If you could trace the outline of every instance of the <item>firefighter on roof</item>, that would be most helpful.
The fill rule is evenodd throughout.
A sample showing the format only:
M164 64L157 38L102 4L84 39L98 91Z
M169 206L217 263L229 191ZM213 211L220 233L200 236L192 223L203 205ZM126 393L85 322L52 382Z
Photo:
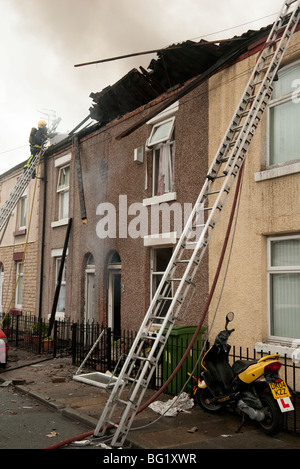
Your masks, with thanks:
M30 148L30 150L31 154L29 159L24 167L25 169L29 167L30 164L33 157L41 151L43 145L47 139L48 138L47 129L47 124L44 120L40 120L38 123L38 129L37 129L33 127L31 130L29 138Z

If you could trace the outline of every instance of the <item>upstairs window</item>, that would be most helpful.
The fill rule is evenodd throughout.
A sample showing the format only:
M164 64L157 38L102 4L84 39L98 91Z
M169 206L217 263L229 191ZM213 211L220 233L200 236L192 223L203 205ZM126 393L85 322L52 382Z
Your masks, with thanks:
M59 209L58 210L58 216L59 220L68 218L69 212L69 186L70 170L70 166L60 167L59 171L57 188L58 198L59 198L58 205Z
M26 215L27 195L27 191L25 190L21 197L19 201L17 214L18 212L18 218L17 229L22 229L26 228Z
M153 184L152 195L157 196L172 192L174 191L174 173L175 151L174 129L175 117L173 117L154 124L147 144L148 147L153 148Z
M286 67L278 72L278 81L273 82L274 89L269 107L269 165L275 165L294 161L300 159L300 135L299 131L300 111L300 99L297 93L300 87L300 61L292 66Z
M162 122L161 122L154 125L153 126L149 139L148 144L149 147L155 145L159 143L165 142L171 139L174 127L175 116Z

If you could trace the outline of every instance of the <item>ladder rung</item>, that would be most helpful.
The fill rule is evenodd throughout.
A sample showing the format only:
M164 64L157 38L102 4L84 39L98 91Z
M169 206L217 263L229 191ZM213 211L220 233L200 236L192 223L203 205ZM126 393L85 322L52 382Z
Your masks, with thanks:
M141 340L156 340L157 338L157 332L154 331L150 334L151 333L147 334L146 333L141 335ZM164 336L161 336L159 340L162 344L166 342L166 340Z
M130 401L131 404L131 401L130 400L126 401L126 400L120 398L116 398L116 400L117 402L126 406L127 406Z
M150 360L148 357L141 356L135 353L132 355L132 359L135 360L139 360L144 362L148 362L153 366L157 364L157 359L154 357L153 356Z
M118 426L118 424L109 420L107 420L106 423L107 425L111 425L117 428Z
M220 193L220 190L217 190L215 191L208 192L205 194L206 196L213 195Z
M258 57L253 73L252 83L247 85L239 105L233 116L229 129L225 136L207 177L212 183L205 182L200 194L201 202L205 202L210 194L220 194L213 206L200 209L202 214L206 211L212 211L204 227L204 231L198 241L188 241L188 229L193 224L197 225L197 218L185 229L179 240L177 259L171 261L165 271L166 276L173 277L166 282L169 287L172 282L181 281L189 276L188 269L196 257L195 264L200 263L210 239L210 235L219 217L215 210L222 211L226 198L221 202L220 198L231 190L231 185L226 181L231 177L236 177L243 163L255 131L269 101L272 91L271 85L291 36L300 17L299 0L288 1L286 0L281 10ZM179 285L173 297L162 296L168 291L162 283L147 313L148 327L141 330L139 337L153 339L150 355L151 358L141 357L143 341L136 351L131 349L128 356L140 361L139 363L132 362L132 372L135 364L139 365L139 369L133 383L134 390L132 396L136 396L141 384L147 386L151 377L156 360L152 358L156 353L156 348L161 340L166 340L163 334L163 323L172 325L179 316L180 309L186 298L185 290ZM133 419L127 420L130 400L112 440L112 445L122 445ZM223 187L218 191L214 191L212 186L216 177L225 177L228 170L228 175ZM162 312L163 303L157 303L157 295L160 301L173 301L166 304L167 308L164 317L156 317L154 312ZM199 252L193 252L194 256L185 255L180 249L186 249L190 246L195 246ZM110 397L109 404L114 404L114 396L120 384L119 380ZM102 422L107 425L105 410L94 433L101 427ZM181 270L187 269L185 273L174 273L179 264L185 264ZM145 381L143 373L149 370L148 377ZM150 328L154 330L156 326L158 330L151 335ZM279 35L282 35L278 46L276 41ZM195 272L187 281L190 283ZM190 259L180 259L181 255ZM124 380L131 380L125 375ZM180 303L175 306L175 300ZM266 67L267 73L262 70ZM291 6L297 5L293 10ZM244 121L240 120L245 117Z

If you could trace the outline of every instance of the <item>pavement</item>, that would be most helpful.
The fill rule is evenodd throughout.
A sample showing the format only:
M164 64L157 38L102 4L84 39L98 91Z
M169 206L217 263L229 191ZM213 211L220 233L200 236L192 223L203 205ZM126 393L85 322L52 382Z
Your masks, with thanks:
M159 450L166 451L216 449L300 449L300 435L295 433L283 432L273 437L267 436L251 421L246 421L240 430L241 416L226 412L217 415L207 414L196 403L190 410L177 412L173 417L164 416L148 407L136 415L123 449L130 450L142 449L147 450ZM9 364L5 370L0 370L0 386L13 386L18 392L26 394L52 408L54 412L60 412L66 417L85 424L92 430L82 435L70 435L70 439L63 441L59 441L59 435L51 444L48 449L64 448L69 445L81 447L85 444L93 448L105 448L105 444L109 446L109 440L105 442L93 436L93 431L97 424L109 396L107 390L99 387L74 380L78 367L73 366L70 358L48 358L44 355L38 356L16 349L11 348L9 354ZM159 406L175 397L163 392L154 403ZM154 394L155 390L147 389L142 403L147 402ZM80 374L91 372L91 370L83 369Z

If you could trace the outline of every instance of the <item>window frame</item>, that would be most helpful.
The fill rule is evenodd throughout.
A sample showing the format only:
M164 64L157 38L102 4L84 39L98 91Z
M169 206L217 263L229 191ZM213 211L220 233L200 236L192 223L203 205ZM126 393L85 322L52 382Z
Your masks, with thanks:
M95 318L95 263L93 255L89 253L88 259L87 257L85 266L84 293L84 315L85 321L93 321ZM89 280L92 277L94 284L92 295L92 298L90 295ZM89 306L92 305L92 311L91 315L89 314L91 310L90 310Z
M56 192L58 195L58 220L64 220L68 218L69 212L69 204L70 198L69 200L70 184L70 165L68 164L57 168L59 169L57 181L57 187ZM62 172L63 171L67 169L67 167L69 172L68 179L68 184L64 186L60 185L60 180ZM65 203L65 198L68 193L67 207L64 209L62 207ZM64 210L68 212L66 216L64 216L65 214Z
M152 175L153 173L152 180L152 197L162 197L167 194L171 194L175 193L174 184L174 166L173 153L175 144L175 140L170 140L172 141L167 141L154 146L153 149L152 162L153 166ZM155 152L160 152L163 146L169 146L168 152L170 152L171 160L171 169L170 173L171 173L170 185L169 190L164 190L163 194L158 194L159 184L158 172L159 170L157 166L160 164L156 161L160 156ZM169 164L168 166L169 170L170 168Z
M147 145L148 148L152 148L158 144L168 142L171 138L174 130L175 122L175 116L173 116L166 119L165 119L153 124L150 135L148 140ZM159 138L155 140L151 141L157 129L168 122L172 122L169 130L166 136Z
M284 274L295 273L300 274L300 265L290 266L272 266L272 254L271 250L272 246L272 242L285 241L292 239L296 239L300 240L300 235L287 235L285 236L271 236L267 238L267 283L268 305L268 340L275 342L280 342L290 344L297 338L293 337L289 337L273 335L271 334L272 328L272 310L271 287L271 279L272 275L277 274Z
M26 221L27 201L27 189L25 189L25 190L20 198L18 205L18 216L17 221L18 219L18 224L17 229L20 230L26 229ZM21 222L25 222L25 224L23 223Z
M169 263L173 253L173 246L168 245L164 246L158 246L153 246L151 247L150 256L150 300L151 302L160 284L161 279L166 271L161 271L157 270L158 252L159 251L166 250L170 249L170 257L168 261L168 263ZM171 296L173 295L174 287L172 283L171 286L171 292L170 292ZM154 287L154 283L156 283L156 290ZM162 277L158 280L156 280L160 277Z
M16 261L16 281L18 280L17 285L16 283L15 298L15 307L19 309L22 309L23 295L23 279L24 273L22 261ZM20 303L16 300L18 300L21 295L21 303Z
M296 90L292 88L290 92L279 97L270 100L268 107L267 114L267 167L271 170L279 166L288 166L288 165L300 163L300 154L299 158L295 159L289 158L287 155L287 159L282 162L277 162L271 163L271 110L278 106L279 106L292 101L295 94L299 95L299 91L298 94L299 86ZM290 63L278 70L278 74L280 80L280 73L293 68L297 66L300 68L300 60Z
M66 307L66 266L67 258L65 258L64 268L63 269L61 283L59 295L56 309L55 314L64 315L65 315ZM58 256L54 258L55 260L55 288L57 285L58 278L62 257L62 256ZM64 309L62 310L58 309L59 303L61 299L62 288L63 286L64 292Z

